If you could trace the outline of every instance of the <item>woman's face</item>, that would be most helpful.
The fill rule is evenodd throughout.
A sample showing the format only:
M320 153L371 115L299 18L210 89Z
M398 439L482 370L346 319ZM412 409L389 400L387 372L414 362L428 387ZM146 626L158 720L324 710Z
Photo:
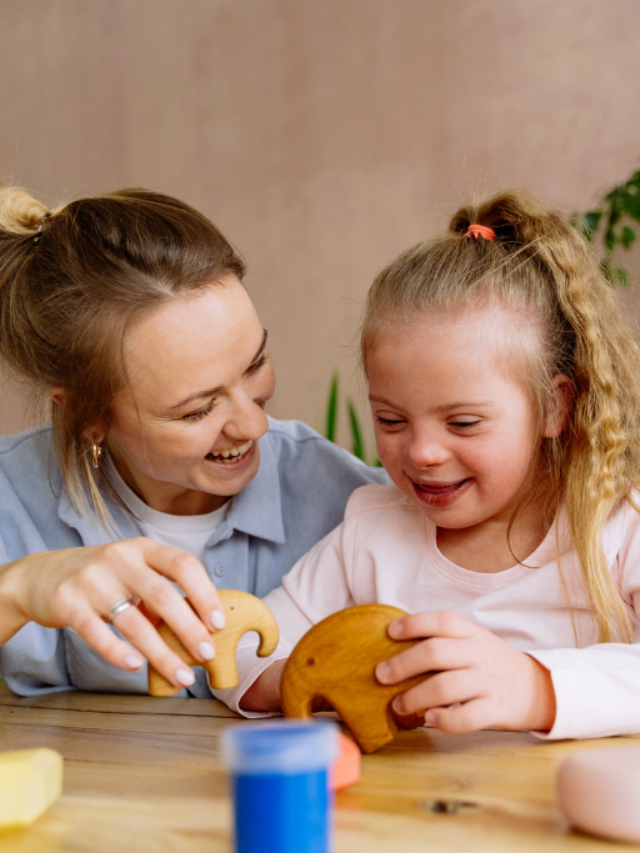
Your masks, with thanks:
M124 336L124 357L129 384L113 401L107 443L118 470L127 484L153 508L163 512L188 515L207 513L221 506L227 498L241 491L257 473L259 462L258 440L269 428L263 408L275 390L275 377L266 349L266 336L249 296L237 278L229 273L210 286L174 299L136 322Z

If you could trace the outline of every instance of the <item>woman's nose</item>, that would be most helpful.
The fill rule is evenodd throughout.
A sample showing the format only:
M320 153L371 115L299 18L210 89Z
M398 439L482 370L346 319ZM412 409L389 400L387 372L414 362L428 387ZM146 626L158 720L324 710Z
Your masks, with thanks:
M245 393L239 394L233 401L232 409L224 429L225 433L232 439L252 439L256 440L268 431L268 421L261 405Z

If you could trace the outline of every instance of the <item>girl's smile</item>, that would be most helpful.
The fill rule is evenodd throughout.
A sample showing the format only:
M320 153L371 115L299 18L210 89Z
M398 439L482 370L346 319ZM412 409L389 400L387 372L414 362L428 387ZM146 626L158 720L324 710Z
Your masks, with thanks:
M419 500L428 505L442 507L450 505L465 493L472 483L472 478L467 478L460 481L449 483L427 482L420 482L412 481L414 490Z
M438 527L438 545L457 565L482 571L495 571L515 563L507 537L511 520L527 493L535 469L541 438L532 399L513 366L514 354L504 352L512 315L498 306L484 310L432 311L419 314L409 322L400 321L383 326L376 335L367 354L370 399L380 460L398 488ZM535 506L519 516L510 540L522 560L536 548L546 532L541 526L541 506ZM495 553L499 541L505 560L493 560L488 568L482 553ZM541 435L550 435L548 428Z

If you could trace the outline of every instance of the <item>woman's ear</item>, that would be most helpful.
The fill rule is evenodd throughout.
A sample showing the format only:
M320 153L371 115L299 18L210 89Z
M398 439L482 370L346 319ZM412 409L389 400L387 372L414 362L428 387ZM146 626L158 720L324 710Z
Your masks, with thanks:
M67 390L61 386L55 386L49 389L49 394L53 402L57 405L61 407L68 405L69 396ZM83 432L84 437L93 444L101 444L105 441L106 435L106 429L99 427L92 427Z
M60 386L55 386L49 389L49 394L53 402L57 405L62 407L66 404L68 397L67 391L64 387Z
M555 376L552 382L553 388L552 406L547 416L543 433L543 438L555 438L561 435L564 429L575 398L575 388L574 384L570 378L563 374L560 374Z

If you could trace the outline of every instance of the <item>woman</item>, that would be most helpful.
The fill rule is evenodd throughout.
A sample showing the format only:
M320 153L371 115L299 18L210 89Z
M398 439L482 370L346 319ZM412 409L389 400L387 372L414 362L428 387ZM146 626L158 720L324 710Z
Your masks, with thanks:
M296 560L340 521L350 492L362 484L386 479L298 422L270 422L263 411L276 382L266 347L267 335L242 284L244 264L219 231L205 217L176 199L142 190L128 190L77 201L52 211L19 189L0 190L0 357L51 397L52 424L0 440L0 594L0 669L9 687L23 695L73 688L119 692L146 692L145 658L172 683L201 698L211 694L202 669L197 676L163 642L153 625L162 617L200 662L215 656L209 632L224 626L224 613L213 583L265 595Z

